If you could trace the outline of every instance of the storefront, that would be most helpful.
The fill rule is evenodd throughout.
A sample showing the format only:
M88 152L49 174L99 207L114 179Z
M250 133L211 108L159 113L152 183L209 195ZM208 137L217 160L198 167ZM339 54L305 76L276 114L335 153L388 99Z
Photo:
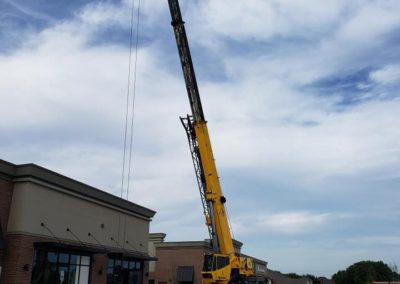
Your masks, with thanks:
M71 283L80 283L84 284L89 283L89 279L91 266L91 254L67 248L55 248L43 246L42 243L37 243L34 248L34 252L32 268L32 273L31 284L47 284L58 283L62 284Z

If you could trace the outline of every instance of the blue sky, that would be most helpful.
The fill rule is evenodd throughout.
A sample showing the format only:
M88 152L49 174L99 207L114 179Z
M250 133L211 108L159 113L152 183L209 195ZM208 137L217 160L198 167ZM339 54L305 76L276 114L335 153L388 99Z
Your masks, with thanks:
M400 131L397 118L400 112L400 1L319 1L315 0L277 1L236 1L220 0L216 1L183 1L182 9L214 151L235 237L244 243L243 252L268 261L270 269L329 276L356 261L370 259L400 264L400 190ZM0 0L0 112L3 118L0 122L0 158L16 163L35 163L120 196L129 48L131 1L18 1ZM190 111L169 16L167 1L142 0L133 140L133 162L129 200L156 210L157 214L151 224L152 232L167 232L167 240L199 240L207 237L186 138L178 118Z

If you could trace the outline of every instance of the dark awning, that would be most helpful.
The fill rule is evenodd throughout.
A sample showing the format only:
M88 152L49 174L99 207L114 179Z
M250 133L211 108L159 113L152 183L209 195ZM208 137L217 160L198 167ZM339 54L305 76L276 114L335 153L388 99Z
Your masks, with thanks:
M153 257L149 255L146 253L134 251L111 251L113 252L109 252L108 255L119 259L123 259L124 257L131 258L140 259L138 260L152 261L159 260L155 257Z
M3 249L4 247L4 241L2 228L0 223L0 249Z
M178 266L177 271L177 281L180 282L192 282L194 279L194 267L192 266Z
M93 254L98 253L107 253L106 249L102 248L94 247L85 245L85 244L80 245L67 243L63 242L35 242L34 245L36 248L55 249L59 249L72 251L79 252L89 253Z
M34 245L36 248L53 249L59 249L77 252L94 254L99 253L107 254L116 258L120 258L121 259L125 257L138 259L141 260L146 260L148 261L153 260L157 260L158 259L147 254L142 252L123 250L109 250L105 248L97 247L92 246L84 244L80 245L63 242L35 242Z

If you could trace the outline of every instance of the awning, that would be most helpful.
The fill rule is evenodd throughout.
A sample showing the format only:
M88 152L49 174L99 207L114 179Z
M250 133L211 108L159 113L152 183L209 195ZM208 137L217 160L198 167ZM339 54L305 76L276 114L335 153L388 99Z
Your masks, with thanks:
M94 254L98 253L107 254L116 258L123 259L124 257L133 258L141 260L151 261L157 260L157 258L151 256L146 253L136 251L120 250L110 250L106 248L96 247L88 245L82 243L82 245L74 244L63 242L35 242L34 245L35 248L54 249L58 249L84 253Z
M4 241L2 228L0 223L0 249L3 249L4 247L4 243L5 243Z
M124 250L126 251L113 251L108 253L108 255L115 258L122 259L126 257L129 258L133 258L141 260L150 261L154 261L159 259L151 256L146 253L134 251L128 251Z
M34 245L35 248L56 249L68 250L71 251L88 253L92 254L99 253L107 253L106 249L102 248L100 248L84 245L86 244L79 245L62 242L35 242Z
M192 266L178 266L177 273L177 281L180 282L193 282L194 278L194 267Z

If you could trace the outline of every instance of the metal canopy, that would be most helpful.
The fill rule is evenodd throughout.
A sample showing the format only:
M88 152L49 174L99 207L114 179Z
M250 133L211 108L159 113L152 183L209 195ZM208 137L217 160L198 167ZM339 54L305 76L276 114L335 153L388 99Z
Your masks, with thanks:
M109 252L108 255L119 259L123 259L124 257L131 258L140 259L138 260L153 261L158 260L158 258L154 257L151 256L146 253L133 251L122 251L124 252L119 251L115 251L113 252Z
M120 250L109 250L105 248L102 248L90 246L84 244L80 245L62 242L35 242L34 245L35 248L54 249L59 249L79 252L93 254L100 253L107 254L114 257L121 258L121 259L125 257L138 259L141 260L146 260L148 261L153 260L157 260L157 258L151 256L146 253L136 251Z
M92 247L93 246L79 245L61 242L35 242L34 245L35 248L54 249L59 249L73 251L87 253L93 254L98 253L104 253L108 252L106 250L102 248Z
M3 231L0 223L0 249L3 249L4 247L5 242L3 236Z

